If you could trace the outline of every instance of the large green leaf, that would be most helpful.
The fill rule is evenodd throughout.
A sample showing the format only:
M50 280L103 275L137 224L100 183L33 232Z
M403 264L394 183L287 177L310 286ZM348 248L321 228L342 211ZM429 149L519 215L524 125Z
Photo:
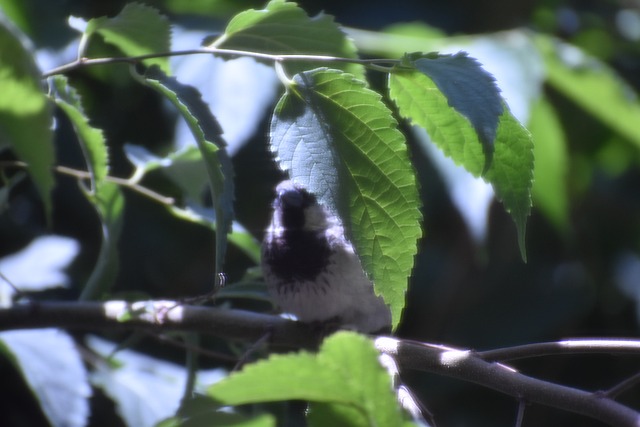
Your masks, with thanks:
M128 3L119 14L112 18L102 17L91 19L88 23L85 32L85 38L96 33L101 35L105 41L116 46L126 55L134 56L165 52L170 51L170 41L171 33L169 21L154 8L138 3ZM164 72L169 73L169 58L155 58L143 61L148 65L157 64Z
M491 165L483 174L486 165L486 159L477 133L469 120L449 105L449 101L432 80L420 71L403 67L395 69L390 75L389 83L390 96L397 105L402 116L425 129L434 143L449 157L462 166L475 176L483 175L484 179L493 185L494 191L514 220L518 230L519 244L522 257L526 260L525 241L526 222L531 208L531 189L534 163L532 138L528 131L513 117L507 106L503 102L503 111L499 118L498 126L494 143L494 153Z
M637 122L640 115L640 104L636 93L608 66L574 47L544 36L538 36L535 41L543 56L546 69L547 82L590 114L635 144L640 146L640 127Z
M285 355L272 355L268 359L247 366L241 371L233 374L210 387L207 394L226 405L240 405L248 403L268 402L299 399L314 402L332 403L355 410L366 423L351 424L355 426L395 426L410 425L404 420L392 389L390 376L382 367L377 359L379 355L368 338L351 332L339 332L325 340L318 354L303 352Z
M215 48L233 49L272 54L289 54L326 55L347 58L357 58L356 50L353 43L341 30L331 16L323 14L311 18L294 3L281 0L271 0L263 10L250 9L235 16L229 23L223 35L210 45ZM284 68L291 74L319 67L321 63L314 61L287 61ZM332 62L331 67L349 72L364 80L364 68L355 64Z
M199 92L191 86L182 84L175 79L167 76L157 67L151 66L144 76L146 83L164 96L171 102L186 121L195 139L202 156L210 183L214 208L216 215L216 274L221 273L227 246L227 235L230 230L233 217L233 201L234 193L232 164L225 148L226 144L222 136L222 130L207 106L203 101Z
M52 109L42 89L41 82L41 73L33 59L34 53L27 48L28 43L15 27L5 20L0 13L0 150L9 146L19 159L27 163L30 176L43 202L47 219L51 216L52 205L51 200L51 191L54 185L53 166L55 161L52 131Z
M364 83L339 70L317 69L296 75L290 88L277 104L272 121L270 136L272 149L277 155L281 168L289 173L290 177L316 194L324 205L340 215L365 269L375 284L376 292L382 295L391 308L394 326L398 324L404 305L407 279L411 272L418 239L421 235L419 201L415 176L408 154L404 137L396 128L397 124L377 93L366 88Z
M75 89L70 86L66 78L62 76L55 76L53 80L59 97L53 98L56 103L67 116L71 122L79 139L86 163L91 176L92 186L94 190L101 185L108 173L108 154L105 140L102 130L92 127L83 110L80 98Z
M493 157L494 143L500 116L503 111L503 104L493 76L483 69L477 61L463 52L452 55L428 54L407 54L404 59L406 64L416 69L428 77L446 98L449 106L468 120L478 136L483 148L486 157L484 171L489 168Z

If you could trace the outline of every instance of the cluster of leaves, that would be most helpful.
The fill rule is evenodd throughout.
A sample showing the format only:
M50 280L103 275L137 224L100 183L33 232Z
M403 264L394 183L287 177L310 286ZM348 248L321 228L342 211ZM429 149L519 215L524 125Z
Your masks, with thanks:
M517 225L521 255L525 258L525 231L533 194L560 224L567 221L555 177L563 172L564 164L544 175L535 170L537 189L533 186L534 148L532 135L512 116L491 75L466 53L442 54L385 50L384 60L361 60L355 44L328 15L310 17L294 3L273 0L261 10L246 10L233 17L222 34L196 51L229 59L246 56L276 67L285 90L273 111L268 144L283 172L315 192L323 203L341 216L366 270L392 310L394 326L398 326L405 301L405 291L422 231L418 187L406 142L389 107L383 101L386 95L372 90L366 78L366 69L387 74L388 100L394 103L403 119L425 129L439 149L465 169L489 182ZM0 63L0 149L7 148L25 164L49 217L52 210L51 191L55 184L52 122L55 105L73 124L88 172L79 176L88 203L94 207L102 225L102 245L97 262L80 298L87 300L107 297L118 269L117 243L120 239L125 202L121 188L134 188L147 173L159 169L166 173L186 195L182 204L166 203L176 217L216 229L215 273L222 273L228 241L258 261L258 246L247 232L233 231L233 172L221 129L197 90L172 76L166 53L170 51L170 25L166 18L150 7L131 2L116 17L104 17L74 24L82 29L78 57L85 58L91 41L98 39L120 50L135 79L167 99L187 124L197 145L158 157L135 145L124 148L135 170L128 180L110 177L108 143L102 131L92 125L83 108L82 99L64 75L65 67L47 74L48 91L43 91L43 77L23 36L7 20L0 21L0 49L7 60ZM379 365L371 343L355 334L340 334L327 341L318 354L302 353L268 358L209 388L207 394L219 403L229 405L297 399L312 401L309 421L321 425L339 422L351 425L401 425L402 417L392 394L389 378ZM640 143L640 135L628 118L639 112L614 91L605 91L600 82L616 83L608 69L570 68L557 59L551 40L539 37L535 42L547 60L548 80L634 142ZM538 143L535 148L537 162L547 166L561 159L556 143L562 132L552 126L555 116L549 105L541 101L529 125ZM176 172L185 166L204 165L214 210L194 199L202 187ZM27 379L34 359L25 355L14 336L1 338ZM602 112L582 87L596 83L619 109ZM44 411L54 424L84 425L85 420L67 420L65 413L43 404ZM205 410L182 410L181 416L189 418L202 411L210 423L213 407L209 400ZM90 58L77 60L73 67L101 66ZM75 400L87 401L87 389L74 389ZM270 417L253 418L254 425L274 425ZM111 395L122 406L125 399ZM76 359L70 363L83 372ZM88 384L82 373L78 383ZM180 417L166 422L180 424ZM230 416L226 422L242 422Z
M278 65L287 89L275 108L271 125L270 145L284 171L318 195L323 203L343 217L364 265L392 310L395 325L400 320L406 287L421 230L417 185L404 138L380 94L368 88L363 63L358 61L355 47L328 15L309 18L296 4L275 0L263 10L245 10L230 21L223 35L206 47L214 54L224 55L229 51L263 54L259 59ZM380 69L388 73L390 94L402 114L428 130L446 153L476 175L482 174L494 185L521 231L521 248L529 207L533 162L531 137L510 114L492 79L478 63L464 54L446 55L413 53L390 63L394 66ZM107 294L117 270L116 243L120 234L124 200L118 185L108 180L109 170L107 144L102 131L90 126L78 94L61 74L49 78L50 95L40 92L40 73L27 50L7 25L4 39L24 60L4 65L8 76L1 82L6 89L30 91L24 98L33 99L35 116L25 116L20 110L26 103L6 105L5 110L13 117L24 116L23 126L41 132L36 136L16 130L4 137L19 159L26 162L48 212L51 208L50 194L54 181L52 170L55 160L51 144L52 100L67 116L75 128L90 177L82 188L103 223L103 243L98 263L83 292L82 299L93 299ZM188 123L198 147L195 157L204 162L213 199L216 236L216 272L221 272L232 218L233 175L220 128L195 89L168 76L168 62L162 57L143 60L146 71L131 70L136 78L167 98ZM361 393L377 395L379 387L369 388L360 382L355 397L338 398L335 389L346 390L340 372L351 372L342 356L329 362L342 366L317 392L308 387L308 376L328 369L298 365L312 356L298 355L266 361L259 369L248 370L236 379L241 385L251 375L252 390L266 390L261 396L248 395L240 386L242 400L232 399L221 389L214 388L214 397L229 404L299 398L322 402L328 397L341 406L364 405L356 425L366 425L370 419L383 420L388 414L369 413L372 408L379 412L383 407ZM148 7L130 3L116 18L96 18L86 23L80 45L80 58L92 37L100 37L129 56L151 55L170 51L167 20ZM296 386L287 375L287 387L281 387L272 381L282 363L304 376ZM137 161L135 146L128 149L137 169L130 181L136 182L153 167L150 161ZM313 417L348 416L330 406L313 411ZM376 361L375 354L363 356L354 351L360 366L363 358ZM389 379L382 372L383 388L390 394ZM306 59L286 59L286 55L306 55ZM368 372L358 378L381 378ZM264 388L256 387L260 377L265 382ZM319 61L318 55L338 58ZM343 353L349 346L334 344ZM275 395L272 390L281 390L282 397Z

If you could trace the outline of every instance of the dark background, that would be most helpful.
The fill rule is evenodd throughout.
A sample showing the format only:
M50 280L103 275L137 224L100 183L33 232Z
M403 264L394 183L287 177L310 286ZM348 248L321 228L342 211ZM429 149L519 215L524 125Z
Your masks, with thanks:
M635 337L639 334L635 303L617 290L615 283L617 261L622 253L640 250L640 178L637 149L624 139L617 144L628 155L626 164L614 170L603 165L601 154L607 143L616 138L612 131L547 87L547 94L557 108L568 139L570 156L569 177L570 225L564 233L558 232L535 207L528 226L528 264L523 263L517 249L515 227L499 203L492 205L486 246L476 247L431 163L414 149L414 159L422 186L425 231L408 297L408 304L399 336L481 350L579 336ZM300 1L300 5L312 15L323 10L344 25L376 30L396 22L421 21L453 34L489 32L524 27L558 36L577 45L613 66L638 91L640 84L640 46L620 36L615 23L616 14L627 5L622 1L490 1L456 0L424 1L332 1ZM213 271L212 234L197 225L178 222L156 204L128 192L125 225L121 241L121 269L114 292L173 298L207 293ZM120 149L126 141L160 151L171 141L174 123L157 96L114 71L111 80L100 79L81 70L68 76L82 90L92 124L105 130L109 143L113 176L127 176L132 172ZM76 287L61 296L72 299L92 269L100 244L99 223L72 179L57 177L52 228L45 223L39 201L27 181L12 192L10 209L0 216L0 255L16 251L37 235L52 232L73 237L82 243L82 253L70 270ZM514 425L517 406L513 399L473 386L427 375L409 373L406 378L436 417L439 426L475 425L480 426ZM255 137L233 158L237 179L237 218L259 239L266 224L272 189L280 178L266 149L267 117ZM590 390L605 389L637 372L637 358L600 356L545 357L516 364L523 372L553 381ZM66 25L67 15L90 17L117 14L124 1L41 1L21 2L25 30L38 47L62 47L76 35ZM242 1L214 2L203 8L195 1L189 14L169 1L148 2L169 15L172 22L220 31L234 11L263 6L263 2ZM534 405L527 409L524 425L602 425L592 420ZM59 164L82 168L83 160L64 117L58 114L57 153ZM0 390L0 414L29 402L28 392L2 386ZM227 265L229 282L238 281L253 263L232 247ZM171 191L168 181L153 175L144 182L162 193ZM0 364L0 375L18 384L20 380L6 364ZM94 413L109 413L107 399L97 399ZM625 401L640 408L639 392L625 393ZM118 420L94 418L95 425L110 425ZM164 349L167 357L179 359L178 352Z

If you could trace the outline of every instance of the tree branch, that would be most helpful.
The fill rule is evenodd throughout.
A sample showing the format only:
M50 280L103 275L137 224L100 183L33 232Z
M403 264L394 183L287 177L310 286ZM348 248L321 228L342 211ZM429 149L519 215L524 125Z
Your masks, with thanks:
M320 55L288 54L271 54L239 50L215 48L209 47L207 48L201 48L148 54L144 55L125 57L91 58L81 57L74 61L44 72L42 76L44 78L59 74L64 74L82 67L110 64L121 63L135 64L148 59L201 54L205 54L223 57L248 57L275 62L299 61L334 62L351 63L360 64L381 71L387 72L390 70L383 67L379 64L396 64L401 62L399 60L389 59L371 59L349 58Z
M271 346L294 348L315 348L318 344L317 335L306 325L276 316L247 311L197 306L186 306L176 301L142 301L131 303L123 301L107 301L105 302L29 302L15 305L10 308L0 309L0 330L27 329L54 327L77 330L111 330L115 329L136 330L158 333L170 331L181 331L196 332L216 336L224 339L254 342L269 334Z
M167 197L160 194L129 179L120 178L115 176L107 175L104 180L111 182L138 193L152 200L168 206L175 204L175 199L171 197ZM63 175L74 177L80 180L83 179L89 179L92 175L87 171L79 170L63 166L54 166L54 171ZM20 161L0 161L0 168L16 168L25 169L29 166L27 163Z
M526 376L503 364L488 362L479 357L472 350L464 350L384 337L376 339L376 347L382 352L396 357L399 365L405 369L425 371L478 384L514 397L521 401L541 404L594 418L613 426L628 427L640 427L640 413L607 397L602 393L592 393ZM636 347L639 342L633 342Z
M569 339L557 342L537 343L479 352L476 353L476 356L488 361L503 361L553 355L592 354L596 353L605 354L640 354L640 341L628 339L599 339Z
M317 347L320 337L317 329L281 317L247 311L197 306L187 306L175 301L144 301L132 303L121 301L101 302L27 302L0 310L0 330L56 327L80 330L132 329L158 333L177 330L210 334L224 339L256 342L268 335L270 345L276 347L313 349ZM592 393L528 377L503 364L484 360L488 355L512 358L517 354L533 357L535 346L514 347L510 354L509 349L477 354L472 351L379 336L375 341L378 350L394 357L403 370L419 370L475 383L511 396L521 402L536 403L584 415L620 427L640 427L640 413L611 399L607 393ZM629 353L640 354L640 341L622 340L576 340L571 346L569 341L536 345L547 355L555 348L562 349L571 348L573 352L592 353Z

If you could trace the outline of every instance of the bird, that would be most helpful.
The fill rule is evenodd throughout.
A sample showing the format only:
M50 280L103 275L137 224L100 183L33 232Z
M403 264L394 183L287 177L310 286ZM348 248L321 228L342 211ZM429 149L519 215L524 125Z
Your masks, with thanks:
M366 333L387 333L391 331L391 311L381 296L375 294L373 283L367 276L351 242L346 237L341 219L320 203L315 195L299 183L287 179L276 186L272 217L263 239L261 263L264 278L271 298L285 313L293 314L300 322L337 324L341 328Z

